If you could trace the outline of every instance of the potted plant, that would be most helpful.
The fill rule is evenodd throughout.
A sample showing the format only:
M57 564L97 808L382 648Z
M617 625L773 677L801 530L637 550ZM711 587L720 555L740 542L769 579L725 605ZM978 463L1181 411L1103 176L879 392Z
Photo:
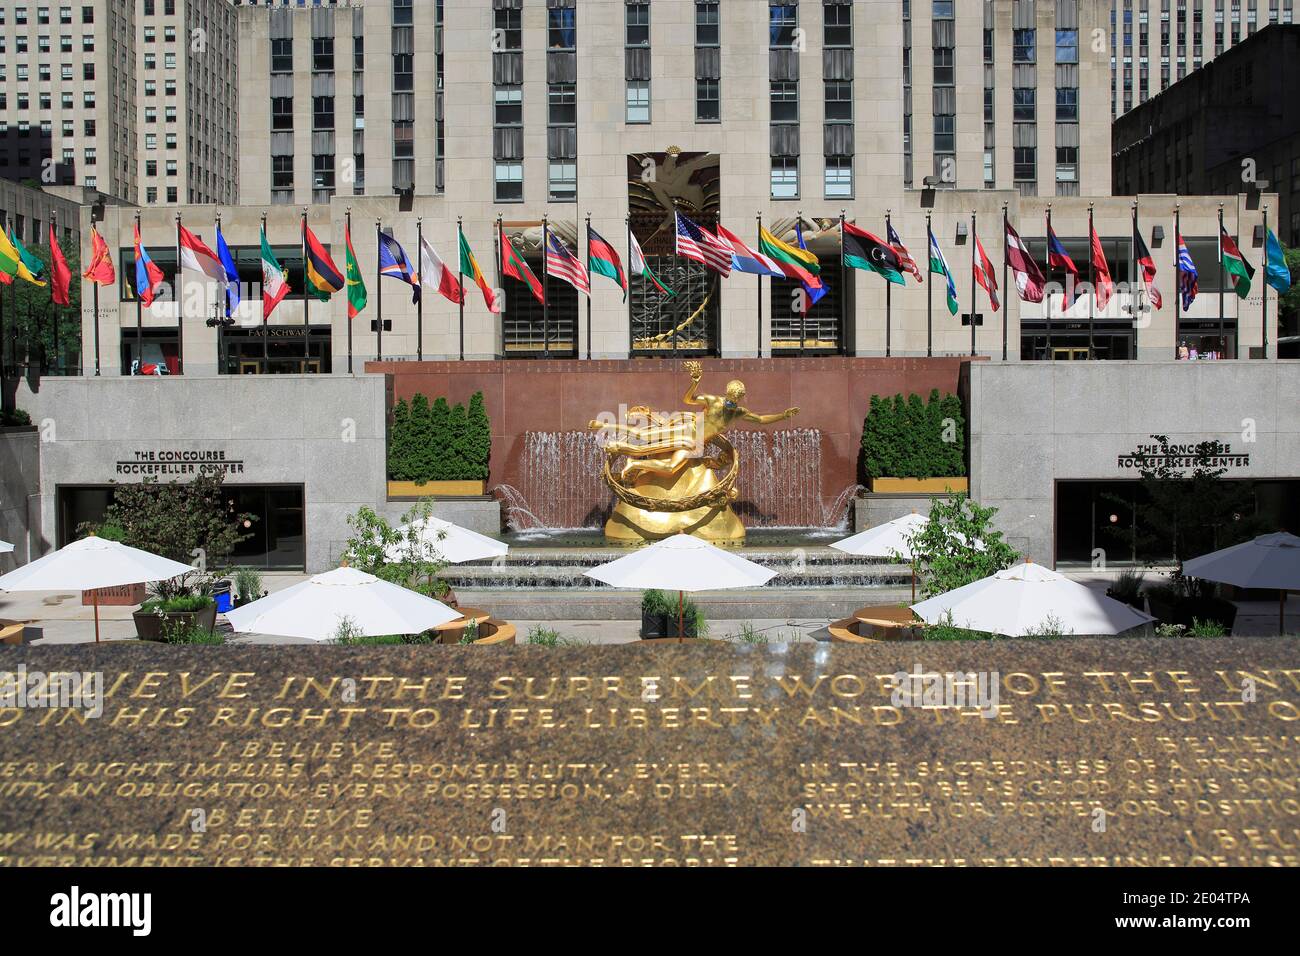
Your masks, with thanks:
M668 599L662 590L653 589L643 592L641 606L641 612L642 622L640 635L642 639L657 639L667 637Z
M484 495L488 476L491 447L491 428L482 393L478 391L467 405L451 406L445 397L439 397L431 404L425 395L418 393L408 402L400 399L393 408L389 429L387 458L388 498L395 499L429 496L452 497L474 497Z
M137 635L143 641L163 641L171 630L178 628L187 631L197 629L212 632L215 627L217 608L212 595L206 591L204 584L184 585L190 593L178 593L174 590L168 590L141 605L133 614Z
M1114 582L1106 591L1107 596L1127 604L1140 611L1145 611L1145 597L1143 593L1144 573L1135 568L1126 568L1119 574Z
M1191 628L1197 620L1216 623L1230 634L1238 611L1235 603L1216 597L1210 585L1184 577L1177 568L1166 581L1148 588L1145 593L1153 616L1165 624Z
M266 596L266 592L262 588L262 577L261 572L254 568L246 566L235 568L233 576L234 596L234 606L238 607L252 602Z
M35 431L36 427L32 424L30 416L26 411L18 408L0 410L0 432L9 431Z
M941 494L968 491L965 457L965 421L960 399L952 395L942 395L934 388L925 401L918 395L871 396L869 411L864 423L861 444L863 474L873 493L918 494Z

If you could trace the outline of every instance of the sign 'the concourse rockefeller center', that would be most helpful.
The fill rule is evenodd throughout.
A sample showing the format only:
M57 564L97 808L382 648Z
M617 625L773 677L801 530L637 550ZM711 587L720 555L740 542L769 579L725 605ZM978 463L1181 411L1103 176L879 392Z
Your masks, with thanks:
M551 649L272 647L190 648L157 646L6 648L0 651L0 863L11 865L525 864L530 865L1295 865L1300 862L1300 643L1292 639L1072 640L848 647L709 644ZM84 674L81 698L59 673Z

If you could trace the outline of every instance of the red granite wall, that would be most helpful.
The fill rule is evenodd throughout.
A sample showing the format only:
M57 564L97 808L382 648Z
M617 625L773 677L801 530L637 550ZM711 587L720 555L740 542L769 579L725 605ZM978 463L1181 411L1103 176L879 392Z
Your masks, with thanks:
M579 431L602 412L617 414L620 404L643 404L660 411L684 408L681 399L690 381L680 362L661 360L594 360L574 361L516 360L455 362L367 362L365 371L390 375L390 402L422 393L432 398L445 395L451 403L467 402L476 391L483 392L493 431L491 485L519 483L519 459L524 433ZM796 359L704 359L703 391L719 395L728 381L736 377L746 382L748 408L766 414L797 405L802 410L795 419L769 428L805 427L819 429L822 435L823 494L833 497L856 481L861 429L871 395L913 392L925 395L933 388L956 394L965 358L879 358L829 357Z

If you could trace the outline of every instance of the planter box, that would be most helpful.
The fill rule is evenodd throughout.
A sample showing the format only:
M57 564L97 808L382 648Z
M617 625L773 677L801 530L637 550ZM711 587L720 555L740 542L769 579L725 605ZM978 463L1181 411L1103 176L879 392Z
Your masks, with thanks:
M122 607L139 605L143 603L146 597L146 586L141 583L132 585L98 589L98 604L102 607ZM81 596L81 606L92 606L95 602L95 590L83 590Z
M171 622L179 622L201 627L210 632L214 630L217 612L215 602L201 610L185 612L164 612L160 614L153 612L134 612L133 617L139 639L149 641L161 641L164 624Z
M437 497L482 497L485 493L485 481L431 481L423 483L388 480L387 485L387 495L389 499Z
M652 615L642 613L641 639L658 639L686 637L693 638L698 637L696 623L693 617L687 616L682 623L684 632L679 634L678 617L676 613L669 615Z
M1194 619L1213 621L1222 625L1226 633L1231 634L1237 612L1236 605L1226 600L1215 598L1184 598L1172 601L1160 596L1147 594L1151 614L1163 623L1180 625L1190 628L1193 624Z
M902 478L880 477L870 479L871 493L882 494L940 495L952 492L965 493L969 492L969 479L965 477L925 478Z

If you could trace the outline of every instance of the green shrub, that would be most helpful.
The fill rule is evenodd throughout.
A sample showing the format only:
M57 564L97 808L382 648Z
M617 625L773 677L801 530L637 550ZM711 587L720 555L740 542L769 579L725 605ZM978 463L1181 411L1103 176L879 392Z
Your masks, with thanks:
M998 639L1000 635L957 627L954 622L950 611L940 623L924 627L922 633L924 641L981 641Z
M563 641L558 631L539 625L532 628L527 639L527 644L551 647L559 646Z
M668 597L662 590L652 589L643 592L641 606L642 615L665 615L669 613L669 602ZM674 602L671 609L673 614L676 614L676 605Z
M410 401L400 400L393 407L387 453L387 471L390 480L424 482L443 480L488 480L491 446L491 429L482 394L478 391L471 399L468 408L463 404L450 405L445 397L439 397L431 404L426 396L417 393Z
M0 427L25 427L31 425L31 419L29 413L21 409L15 408L10 410L0 411Z
M468 410L467 421L468 438L467 449L469 460L467 468L469 480L487 480L489 476L491 445L491 424L487 414L483 395L481 391L475 393L471 398Z
M962 476L966 474L964 436L965 422L960 400L954 395L942 395L934 388L925 401L917 394L898 394L891 397L871 396L861 441L863 471L867 478L890 477L917 478Z
M1220 622L1212 620L1204 620L1194 617L1191 628L1187 631L1187 636L1201 638L1222 637L1226 635L1225 629Z
M949 592L1010 567L1018 558L1017 552L1003 540L1001 532L995 529L992 520L998 509L982 507L961 493L943 498L933 498L928 522L908 537L913 556L911 564L921 581L921 594L928 598Z
M234 569L234 587L235 593L241 603L248 603L258 599L262 596L262 574L256 569L245 565Z
M204 594L196 595L182 595L154 598L143 603L139 608L140 612L153 613L194 612L203 610L214 603L211 596Z
M174 621L165 623L160 630L159 639L161 643L183 645L221 645L225 643L225 639L222 634L194 625Z
M118 525L110 523L104 523L99 526L95 532L97 536L109 541L120 542L125 542L126 536L126 532Z

